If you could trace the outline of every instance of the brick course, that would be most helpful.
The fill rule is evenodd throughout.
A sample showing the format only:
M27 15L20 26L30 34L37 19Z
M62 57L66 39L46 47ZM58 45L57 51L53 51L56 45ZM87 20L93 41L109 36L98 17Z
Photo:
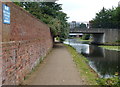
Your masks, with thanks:
M11 11L11 24L2 24L2 45L2 84L5 85L16 85L23 81L26 75L27 74L38 64L41 59L43 59L53 46L52 39L49 27L33 16L27 12L25 10L14 4L9 2L10 3L3 3L9 6ZM1 18L1 13L0 16Z
M2 84L2 45L0 43L0 87ZM0 42L2 42L2 13L1 15L2 11L2 5L0 0Z

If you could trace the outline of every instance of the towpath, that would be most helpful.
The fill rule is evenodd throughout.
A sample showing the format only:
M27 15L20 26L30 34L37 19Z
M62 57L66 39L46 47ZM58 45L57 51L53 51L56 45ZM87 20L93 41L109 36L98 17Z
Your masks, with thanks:
M77 69L75 64L74 63L72 59L72 56L71 55L63 44L56 44L53 49L50 53L45 59L42 64L41 63L37 70L33 73L31 75L23 84L32 85L85 85L85 84L84 80L80 77L80 74Z

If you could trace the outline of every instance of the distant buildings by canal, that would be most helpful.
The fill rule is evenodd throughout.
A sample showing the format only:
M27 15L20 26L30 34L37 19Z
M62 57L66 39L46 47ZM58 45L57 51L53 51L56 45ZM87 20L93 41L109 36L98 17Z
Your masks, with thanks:
M69 22L70 28L70 29L77 28L89 28L88 23L89 22L81 22L71 21L73 22Z

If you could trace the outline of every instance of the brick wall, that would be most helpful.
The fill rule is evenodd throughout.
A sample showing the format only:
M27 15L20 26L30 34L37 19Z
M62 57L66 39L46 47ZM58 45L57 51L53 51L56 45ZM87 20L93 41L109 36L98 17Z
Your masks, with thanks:
M2 84L2 44L0 43L0 87ZM3 42L2 41L2 13L1 15L2 11L2 5L0 0L0 42Z
M11 24L2 24L2 62L2 84L5 85L16 85L20 83L31 70L38 64L41 59L43 59L50 50L51 49L53 44L52 42L52 38L51 36L49 27L45 24L43 23L21 8L12 3L4 3L6 4L10 7L11 13Z

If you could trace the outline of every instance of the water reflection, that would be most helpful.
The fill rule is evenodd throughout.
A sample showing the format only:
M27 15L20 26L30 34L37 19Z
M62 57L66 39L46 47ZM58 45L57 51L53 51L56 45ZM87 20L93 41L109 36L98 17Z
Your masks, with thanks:
M90 42L85 41L87 42L83 41L79 41L75 39L68 39L63 43L68 44L74 47L79 53L83 53L88 54L90 53L89 50L90 52L89 48L89 44L88 43Z
M81 53L88 58L90 67L94 69L98 74L100 77L104 77L105 78L113 76L115 73L116 72L120 71L119 70L119 66L118 68L120 60L118 60L118 57L120 57L120 52L116 51L106 50L102 48L98 47L95 45L91 45L87 44L90 42L80 41L75 40L77 39L70 39L68 40L67 40L63 43L68 44L69 44L75 48L79 53Z

